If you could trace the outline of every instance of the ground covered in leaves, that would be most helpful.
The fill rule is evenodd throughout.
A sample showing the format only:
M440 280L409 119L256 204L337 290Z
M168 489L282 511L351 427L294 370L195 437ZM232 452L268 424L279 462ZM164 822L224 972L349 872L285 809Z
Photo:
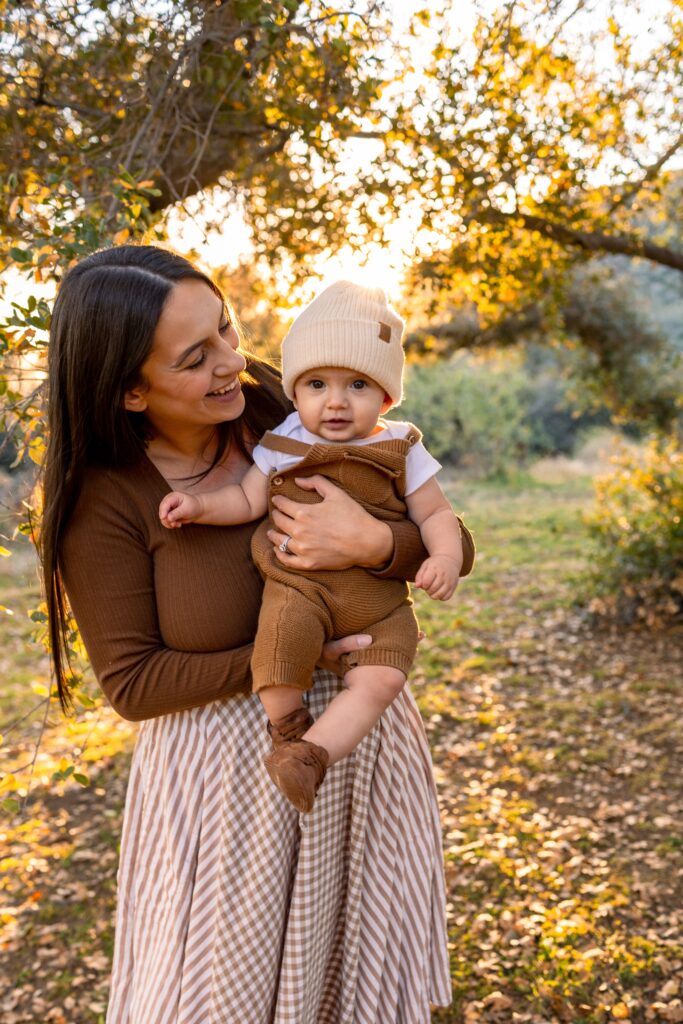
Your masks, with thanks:
M519 1021L534 1024L683 1021L683 632L680 627L656 632L624 630L594 620L584 611L589 559L581 513L591 501L587 482L542 486L527 479L517 486L476 485L453 499L475 529L481 552L476 573L446 606L418 598L418 609L427 634L413 683L432 745L444 828L454 1002L451 1010L434 1013L434 1024ZM84 706L70 732L54 718L35 764L27 814L17 816L4 828L0 883L2 937L0 1020L9 1024L50 1021L67 1024L103 1021L113 933L114 877L132 730L107 714ZM5 676L3 720L25 713L25 691L42 686L25 612L35 601L34 585L7 575L1 581L4 604L16 613L1 620L0 655ZM38 712L6 739L6 768L23 768L40 725ZM88 786L66 779L44 785L72 762ZM23 797L19 773L8 770L10 800Z

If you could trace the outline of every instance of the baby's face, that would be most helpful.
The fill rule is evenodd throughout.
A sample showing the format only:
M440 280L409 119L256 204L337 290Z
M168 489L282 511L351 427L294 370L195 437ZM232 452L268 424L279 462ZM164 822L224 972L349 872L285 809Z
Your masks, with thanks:
M390 406L384 389L373 380L356 371L334 367L326 367L307 371L296 380L294 387L294 403L305 428L311 432L328 440L343 442L369 436L375 430L380 414Z

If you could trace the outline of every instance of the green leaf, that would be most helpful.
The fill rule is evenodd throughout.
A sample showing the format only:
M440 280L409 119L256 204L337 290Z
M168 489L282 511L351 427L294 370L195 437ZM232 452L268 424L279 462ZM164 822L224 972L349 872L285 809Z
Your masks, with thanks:
M9 255L15 262L22 263L31 262L33 257L30 251L23 250L16 247L11 247L9 251Z
M76 782L83 786L89 786L89 779L86 775L79 773L74 773L73 777Z

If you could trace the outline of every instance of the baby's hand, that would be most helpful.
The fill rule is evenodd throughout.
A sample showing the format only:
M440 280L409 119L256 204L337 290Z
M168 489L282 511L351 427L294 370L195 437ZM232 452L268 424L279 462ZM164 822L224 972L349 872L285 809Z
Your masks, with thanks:
M179 528L185 523L194 522L202 513L202 504L198 497L181 492L172 492L164 497L160 504L159 511L159 516L163 525L168 528Z
M454 592L459 582L459 567L454 559L444 555L433 555L424 561L420 567L415 579L415 586L424 589L431 598L441 600L448 600Z

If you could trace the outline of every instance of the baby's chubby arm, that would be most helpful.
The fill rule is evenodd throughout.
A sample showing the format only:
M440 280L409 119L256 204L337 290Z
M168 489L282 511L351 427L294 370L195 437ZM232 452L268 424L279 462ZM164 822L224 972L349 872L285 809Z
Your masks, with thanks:
M410 518L420 529L423 542L430 555L422 564L415 578L415 586L422 588L434 599L445 600L451 597L458 584L463 555L460 529L458 521L436 478L432 477L405 499Z
M176 491L165 496L160 504L159 513L162 524L168 528L177 528L186 523L196 523L208 525L231 525L249 522L261 517L267 512L267 477L256 465L252 465L239 484L227 485L216 490L194 494Z

